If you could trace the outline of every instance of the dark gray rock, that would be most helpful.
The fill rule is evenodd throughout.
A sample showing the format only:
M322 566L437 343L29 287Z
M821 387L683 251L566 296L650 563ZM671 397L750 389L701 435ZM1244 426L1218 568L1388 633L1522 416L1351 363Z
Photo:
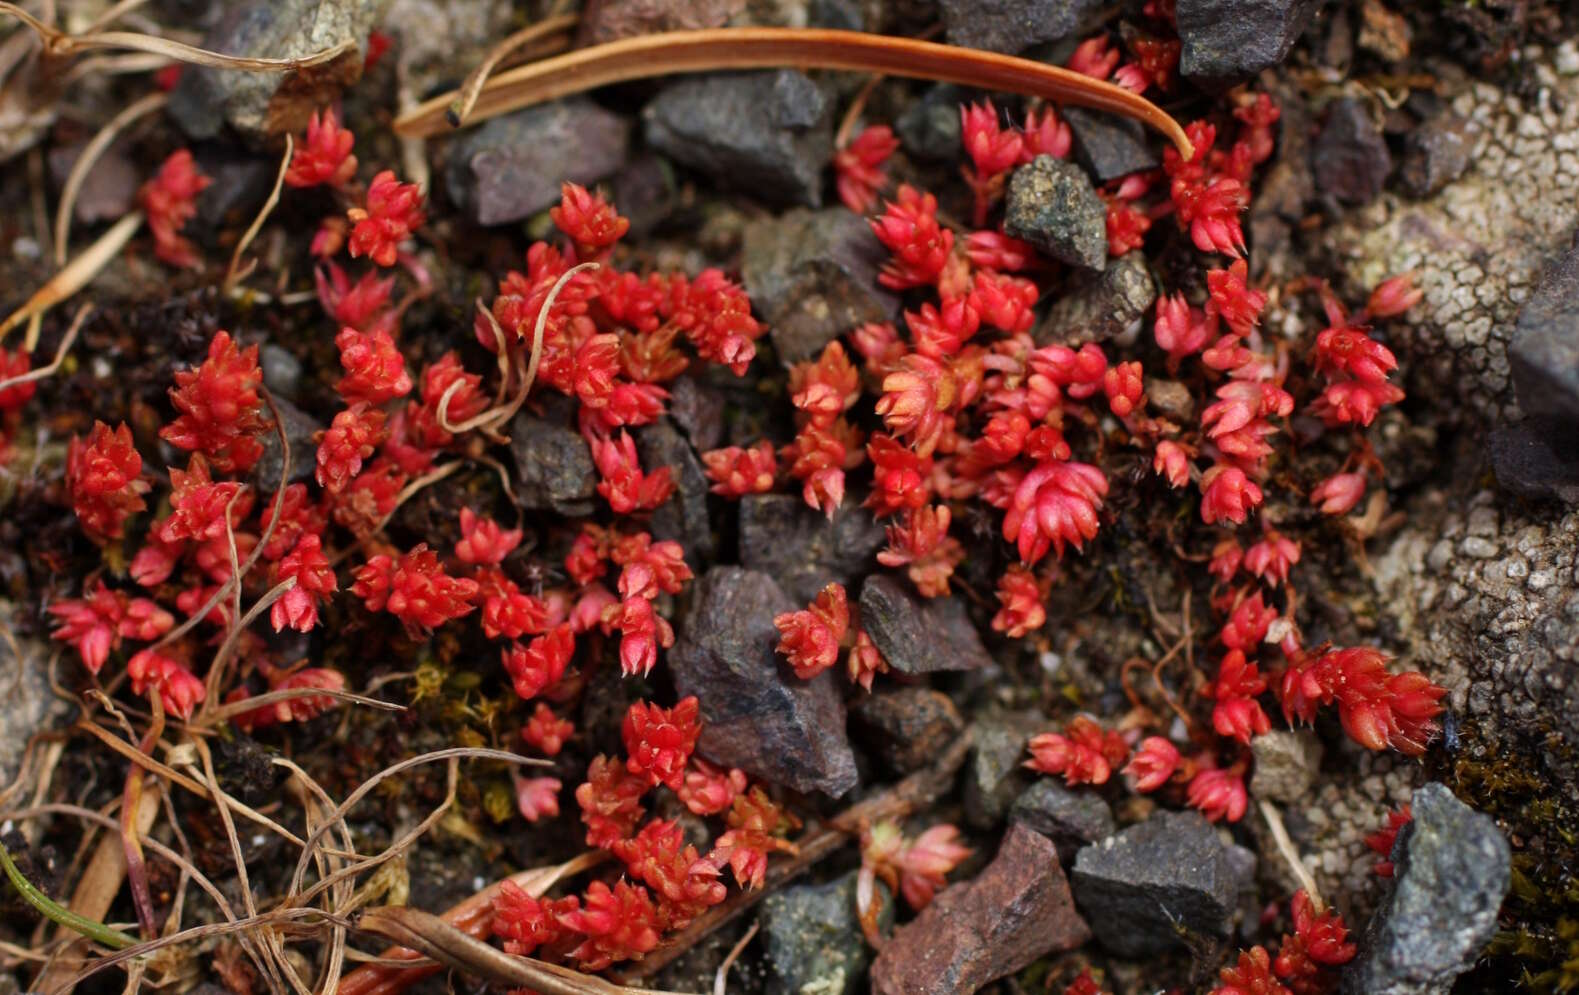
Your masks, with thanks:
M1440 783L1430 783L1415 791L1411 806L1414 820L1400 832L1393 850L1395 888L1387 904L1372 917L1359 944L1359 953L1343 975L1342 990L1346 995L1444 995L1459 975L1472 966L1497 929L1497 913L1510 885L1511 853L1509 844L1492 818L1469 808Z
M754 776L803 792L818 790L834 798L857 785L855 762L845 731L845 709L834 671L825 671L809 681L799 680L774 649L780 637L772 618L799 608L768 575L735 567L714 567L694 583L690 607L667 659L678 694L698 696L704 725L697 749L706 758L721 765L739 767Z
M1112 835L1116 826L1109 806L1096 792L1070 790L1053 777L1041 777L1016 799L1008 815L1012 823L1023 824L1051 840L1057 849L1060 860L1066 863L1073 859L1079 848Z
M265 385L276 398L282 397L295 402L300 389L303 372L302 364L292 351L272 342L263 342L260 348L260 366Z
M989 666L992 662L962 602L952 596L924 599L913 596L897 578L886 574L873 574L863 583L859 600L861 625L894 670L908 674L974 670Z
M1139 171L1157 168L1162 161L1149 141L1143 125L1132 119L1076 107L1066 107L1060 113L1071 129L1075 157L1098 184Z
M1319 770L1323 751L1320 741L1310 729L1276 730L1254 737L1251 744L1255 762L1249 788L1254 797L1290 804L1299 803L1306 798Z
M110 144L88 170L79 188L73 207L73 217L79 224L90 224L107 220L117 220L134 208L137 191L145 178L130 155L131 142L124 136ZM53 147L48 151L47 160L52 180L58 187L63 186L88 142Z
M643 111L647 143L658 151L728 187L748 191L759 198L780 204L819 207L822 202L822 172L832 157L833 101L803 72L787 70L709 75L685 79L665 89Z
M631 128L628 118L603 109L586 97L572 97L499 116L461 135L451 147L444 179L450 196L478 225L496 225L517 221L555 204L559 199L561 182L567 180L588 185L614 173L627 159Z
M1077 947L1088 941L1091 931L1076 909L1053 843L1021 825L1009 829L993 861L973 880L944 889L914 921L897 929L872 966L871 981L874 995L969 995L996 979L1017 971L1040 958Z
M909 105L896 119L894 129L907 153L918 158L936 161L949 161L962 157L962 126L959 107L970 97L968 91L954 84L943 83L930 86L920 98Z
M628 237L634 239L650 233L666 220L676 207L678 191L673 169L665 160L653 154L642 154L620 167L611 180L612 200L621 215L630 222Z
M797 885L769 895L762 903L759 918L768 971L765 988L766 995L802 995L811 991L821 995L851 995L860 989L871 959L856 913L856 871L852 871L839 878L821 885ZM886 933L893 921L894 904L885 885L878 883L876 891L882 907L878 917L880 930Z
M1009 183L1005 210L1004 229L1007 234L1029 242L1050 257L1072 265L1094 270L1104 269L1107 259L1106 209L1086 174L1076 165L1043 155L1013 172Z
M881 688L856 700L851 709L851 718L855 727L890 773L902 776L930 766L959 735L963 728L963 721L952 701L947 695L929 688L916 686Z
M315 437L325 426L281 396L273 398L290 445L291 465L286 482L304 481L312 477L315 469L317 442ZM256 479L259 490L264 494L271 495L280 487L283 464L283 453L279 433L272 428L262 438L263 452L255 466Z
M19 771L28 741L36 734L66 720L73 711L70 702L56 695L52 689L50 661L59 644L47 644L19 635L15 642L0 641L0 685L7 689L6 707L0 710L0 783L10 784ZM7 632L15 632L19 613L11 602L0 599L0 622L5 623ZM73 653L72 666L78 665ZM20 660L14 650L20 650Z
M550 510L566 516L583 516L591 513L597 477L588 445L581 435L564 425L523 413L516 416L510 428L512 458L516 468L516 493L522 508L529 510Z
M1423 122L1407 136L1404 156L1400 168L1400 178L1406 190L1414 197L1421 198L1431 196L1462 175L1469 165L1474 142L1473 126L1469 120L1451 112L1443 112Z
M215 138L226 124L250 141L303 130L312 112L335 101L342 88L360 78L365 54L355 47L331 62L292 73L250 72L187 66L170 97L167 111L186 134L195 139ZM302 57L349 42L364 45L380 5L374 0L253 0L228 6L224 17L205 37L201 47L226 54L262 58Z
M578 40L579 45L601 44L625 38L666 31L689 30L723 27L732 15L744 7L744 0L589 0L584 9Z
M668 407L669 416L684 432L697 452L704 452L719 447L723 437L725 400L723 393L694 376L683 375L669 384L670 396Z
M1340 98L1329 106L1326 120L1317 139L1311 145L1311 166L1316 190L1348 204L1367 204L1379 195L1392 168L1392 160L1382 133L1373 120L1367 103L1357 98Z
M1156 301L1157 291L1143 252L1136 250L1110 261L1099 278L1086 281L1074 290L1056 299L1033 334L1038 346L1059 343L1076 347L1087 342L1105 342L1135 330Z
M1317 5L1315 0L1177 0L1176 17L1181 42L1180 72L1187 77L1214 79L1241 79L1280 63L1308 24Z
M1085 32L1098 23L1105 6L1104 0L940 0L948 42L953 45L1016 54L1034 45L1058 40Z
M278 160L248 155L234 147L206 143L193 149L196 167L213 181L195 198L196 213L184 234L208 240L222 227L243 227L249 224L270 194L278 169Z
M807 8L807 26L844 30L859 31L866 30L866 19L860 3L856 0L811 0Z
M1150 818L1100 842L1082 848L1076 855L1072 878L1076 901L1101 944L1119 956L1148 957L1183 945L1187 934L1229 938L1237 897L1244 881L1245 855L1233 855L1212 826L1197 812L1158 811Z
M1508 352L1519 409L1527 416L1549 415L1579 427L1579 237L1574 244L1545 270L1535 290L1520 309Z
M693 571L713 558L715 543L708 515L709 484L699 459L688 441L669 418L665 417L636 431L637 447L642 466L650 471L659 467L668 467L675 488L666 502L654 511L650 532L659 540L671 539L680 542Z
M1504 489L1527 500L1556 500L1571 504L1579 504L1579 437L1572 423L1547 416L1536 416L1519 423L1494 429L1487 437L1486 447L1498 484Z
M814 357L837 336L864 323L891 320L896 309L897 299L877 283L878 269L888 255L864 219L842 207L813 212L802 208L749 223L744 230L742 280L753 306L769 326L773 346L783 363L796 363Z
M739 502L739 559L742 566L769 574L800 608L811 602L828 583L838 582L847 586L872 567L875 554L886 542L885 531L864 508L847 496L831 520L805 504L796 494L765 494L747 496Z
M964 773L963 801L966 823L976 829L991 829L1003 821L1015 801L1035 780L1035 776L1022 766L1027 757L1027 743L1031 737L1047 729L1047 720L1036 712L988 713L974 722L972 744L967 755Z

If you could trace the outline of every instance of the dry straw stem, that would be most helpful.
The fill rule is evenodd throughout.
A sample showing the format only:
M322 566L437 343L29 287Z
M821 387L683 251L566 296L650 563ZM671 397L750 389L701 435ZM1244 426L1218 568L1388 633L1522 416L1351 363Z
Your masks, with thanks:
M113 31L93 31L78 35L69 34L40 21L12 2L0 2L0 14L8 14L23 22L40 37L45 55L68 56L84 51L102 49L144 52L187 63L214 68L252 72L287 72L316 66L331 62L357 49L357 43L351 41L301 57L285 59L241 57L210 51L159 37L135 32Z
M522 107L613 83L672 74L724 70L794 67L881 73L893 76L944 81L988 90L1019 93L1134 118L1161 132L1187 157L1194 151L1181 126L1162 109L1129 90L1070 70L998 53L958 48L934 42L841 30L790 28L729 28L651 34L582 49L499 73L481 87L467 122L474 123ZM437 96L402 115L395 123L396 133L410 137L428 137L446 130L448 112L465 94L454 92Z
M65 266L68 256L68 246L71 218L81 187L91 170L105 150L124 129L141 117L163 108L168 101L168 96L161 92L148 95L127 106L97 132L75 161L62 190L54 224L55 260L57 266Z
M0 324L0 342L16 326L36 315L40 316L55 305L69 298L93 279L128 242L144 221L144 215L139 211L133 211L121 219L80 255L71 261L29 298L25 304Z
M466 78L455 99L446 112L446 118L452 126L459 127L469 115L486 81L499 64L512 54L540 40L556 34L568 33L578 25L581 16L574 14L565 14L547 18L518 31L496 44Z
M242 267L242 255L251 244L278 203L284 181L294 153L294 139L288 133L285 137L285 147L275 182L270 194L253 221L236 244L222 287L224 294L230 295L242 280L249 276L256 266L255 260Z

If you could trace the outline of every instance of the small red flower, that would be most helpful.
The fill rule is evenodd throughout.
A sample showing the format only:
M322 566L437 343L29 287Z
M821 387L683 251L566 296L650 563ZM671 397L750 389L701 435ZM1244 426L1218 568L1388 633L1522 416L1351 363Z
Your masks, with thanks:
M195 247L178 233L196 213L196 196L212 183L212 179L198 171L190 151L182 149L171 154L162 164L158 173L141 187L138 193L138 202L147 217L150 230L155 238L155 256L172 266L191 268L200 265Z
M646 884L657 898L660 921L665 929L679 929L690 923L700 913L724 900L728 890L719 878L720 866L712 860L699 857L695 847L685 843L685 834L677 822L655 819L646 824L634 838L615 842L611 849L625 864L630 875Z
M531 700L559 682L575 650L575 640L569 626L564 624L553 627L545 634L532 639L526 646L514 642L509 649L502 652L503 664L511 679L517 695L524 700Z
M142 496L151 486L140 478L142 461L134 445L129 427L123 422L114 431L102 422L96 421L87 440L74 436L68 446L66 478L67 495L85 531L98 541L118 539L124 534L124 522L132 515L145 509L146 504Z
M160 542L170 545L186 539L202 541L224 538L228 508L230 528L234 529L251 509L251 491L242 484L234 481L212 482L206 459L200 454L193 454L186 470L170 469L173 490L170 498L171 514L154 528Z
M1091 717L1080 715L1071 720L1063 733L1046 733L1033 737L1028 744L1033 759L1024 762L1024 767L1051 775L1062 775L1068 785L1103 784L1109 779L1113 768L1123 763L1129 752L1127 745L1117 732L1102 729Z
M1356 506L1365 493L1367 481L1364 473L1337 473L1323 480L1310 492L1311 503L1319 505L1323 514L1332 515L1345 514Z
M548 777L539 778L516 778L515 785L518 811L529 822L536 822L544 818L553 818L559 815L559 794L562 788L562 783L558 778Z
M1321 987L1322 968L1340 966L1352 960L1357 952L1356 945L1347 941L1347 928L1338 913L1332 910L1320 911L1305 890L1301 889L1294 894L1291 904L1294 932L1285 936L1273 964L1274 973L1300 991L1315 990Z
M558 916L580 908L578 898L546 899L535 898L510 880L502 881L492 903L491 932L502 939L506 953L522 956L529 955L540 946L553 944L565 936L567 930L558 923Z
M1387 670L1388 656L1368 646L1301 653L1291 661L1277 688L1287 719L1312 722L1318 705L1337 703L1340 721L1350 738L1376 752L1390 746L1408 756L1420 756L1438 730L1436 719L1443 709L1439 701L1447 692L1416 671L1393 674Z
M22 349L10 352L0 346L0 381L6 381L24 376L30 371L31 361L27 352ZM30 381L0 390L0 413L15 413L36 393L37 381Z
M1169 440L1160 440L1154 451L1153 466L1154 472L1166 479L1170 487L1176 489L1184 486L1189 481L1190 471L1189 453L1182 444Z
M907 566L907 575L923 597L943 597L949 593L949 582L955 568L965 557L964 546L947 534L951 521L951 512L947 505L931 505L902 512L897 522L886 527L889 546L877 554L878 561L888 567Z
M1412 820L1412 812L1409 804L1404 804L1394 811L1389 813L1387 826L1365 837L1366 846L1382 858L1373 866L1373 872L1381 877L1390 878L1394 876L1394 866L1391 856L1398 835L1402 828Z
M1202 350L1216 334L1216 316L1190 306L1181 293L1158 298L1154 326L1154 336L1158 346L1168 353L1170 369L1176 368L1179 360Z
M1300 560L1300 545L1269 528L1260 541L1250 547L1244 555L1244 567L1252 575L1262 579L1275 588L1286 581L1290 568Z
M336 389L348 403L364 403L375 406L405 396L411 391L413 383L406 369L404 360L388 331L378 328L365 332L346 325L336 337L335 341L340 353L341 364L346 374L336 385Z
M1236 739L1247 745L1252 736L1264 734L1270 730L1270 721L1254 697L1267 689L1267 684L1254 663L1247 660L1243 651L1235 649L1229 651L1220 662L1216 681L1209 686L1206 693L1216 701L1212 716L1213 726L1219 735Z
M355 174L358 159L352 154L354 136L349 130L342 128L334 109L328 108L321 113L314 112L307 125L304 141L297 145L285 176L285 184L298 188L305 188L325 184L339 188Z
M593 459L601 478L596 488L616 513L627 514L637 510L652 510L665 503L674 487L668 467L661 467L649 473L642 472L633 437L621 430L617 438L590 439Z
M1261 504L1263 497L1260 487L1239 468L1230 464L1218 463L1207 470L1201 480L1202 499L1201 508L1202 520L1209 525L1221 520L1242 525L1250 511Z
M392 171L386 170L376 175L368 188L364 207L351 208L346 214L354 226L349 241L349 249L353 258L366 255L379 266L390 267L396 262L399 244L426 221L422 205L423 195L416 185L399 182Z
M760 888L764 881L769 853L777 851L793 854L797 852L795 845L777 835L799 825L799 821L787 813L760 788L752 788L750 792L737 795L725 819L730 829L719 837L709 858L720 864L728 862L738 883L745 889Z
M866 127L842 149L836 152L833 161L836 177L836 186L841 202L856 214L865 214L876 204L878 193L888 182L882 166L899 146L899 141L886 124Z
M1000 578L997 587L997 598L1001 607L992 620L992 628L1012 638L1022 638L1045 624L1047 618L1041 588L1033 573L1023 565L1011 565Z
M1105 375L1103 384L1110 408L1116 417L1125 418L1144 406L1145 399L1142 366L1139 362L1126 362L1109 367Z
M532 715L521 731L522 739L549 758L559 754L564 744L575 732L574 726L570 721L560 718L544 702L538 702Z
M1210 995L1294 995L1291 991L1276 980L1271 971L1271 958L1266 949L1258 945L1247 951L1242 951L1235 965L1223 968L1219 973L1222 984L1211 991Z
M748 782L745 773L738 769L724 769L716 767L701 758L693 756L677 794L680 799L693 814L704 816L717 814L730 808L735 798L746 791Z
M136 654L127 662L126 670L134 694L140 695L157 690L164 711L184 720L190 718L194 707L202 702L207 694L204 684L183 665L154 649L145 649Z
M555 225L575 242L577 258L585 262L602 258L607 252L629 229L629 220L620 216L601 194L592 194L579 184L564 182L561 186L561 202L548 212Z
M1234 334L1242 337L1250 335L1256 328L1267 301L1266 293L1249 289L1247 284L1248 272L1245 259L1236 259L1228 269L1217 269L1207 272L1207 279L1211 308L1228 326Z
M331 263L315 270L315 284L320 304L324 310L339 326L364 331L379 329L391 334L396 330L397 312L390 308L390 297L395 282L393 277L379 278L377 271L368 271L353 284L339 265ZM343 219L336 218L332 220L343 223Z
M1097 79L1106 80L1112 73L1122 55L1117 48L1110 48L1107 36L1099 34L1079 44L1069 58L1066 66L1071 70Z
M630 773L645 777L653 784L662 784L676 790L681 786L686 765L694 749L701 730L698 699L692 695L683 699L670 709L639 701L630 706L623 721L622 736L628 756L627 767Z
M321 548L321 540L318 535L309 533L301 536L294 549L275 564L273 582L277 584L293 578L297 584L278 599L271 608L270 621L277 633L288 626L301 632L310 632L317 625L319 601L337 590L337 582L331 565Z
M1148 793L1162 787L1172 778L1180 763L1180 751L1168 740L1159 736L1151 736L1141 741L1123 772L1134 778L1134 789L1142 793Z
M423 542L396 559L384 554L375 555L356 571L352 592L362 598L369 611L385 610L401 619L414 639L420 637L435 627L473 611L471 601L479 591L477 581L447 575L434 552Z
M593 882L583 900L583 907L556 915L560 925L586 937L570 954L584 971L597 972L615 962L639 958L658 945L658 914L647 891L622 879L611 889L602 881Z
M307 721L336 707L340 703L333 695L321 694L289 698L236 715L233 720L238 727L249 733L274 724L295 721ZM310 689L341 691L346 685L344 675L335 670L323 668L305 668L285 674L277 672L270 676L270 691ZM245 700L250 696L244 688L238 688L225 698L227 702Z
M1098 468L1084 463L1048 460L1041 463L1023 477L1016 488L1002 528L1005 538L1016 542L1021 561L1029 565L1039 560L1051 549L1061 559L1066 543L1082 550L1083 543L1096 535L1099 525L1096 513L1101 506L1108 489L1107 479Z
M1242 818L1247 808L1248 798L1241 769L1237 765L1227 770L1212 768L1201 769L1191 780L1187 792L1188 803L1202 812L1210 822L1216 822L1226 817L1229 822L1237 822Z
M660 315L681 329L703 359L728 366L736 376L742 376L755 356L754 342L767 329L752 316L750 300L742 288L727 279L721 270L711 267L690 280L678 274L669 277L668 292L660 303Z
M259 393L262 381L256 344L240 350L227 332L220 329L211 340L205 361L194 369L179 371L174 376L177 385L169 390L170 400L180 415L160 432L161 437L182 450L203 452L220 472L245 472L262 454L263 448L257 437L270 426Z
M707 476L713 481L712 492L736 499L748 494L771 492L774 486L777 469L777 452L769 440L762 440L747 449L733 446L701 453L701 457Z
M350 408L337 413L329 428L322 433L317 454L316 480L330 495L340 492L361 472L363 461L371 457L385 435L385 415L382 410L359 403Z
M87 669L94 674L99 673L110 652L116 648L123 637L146 641L159 638L173 627L174 618L148 598L132 598L106 587L101 580L80 599L61 599L50 604L47 610L59 620L51 638L72 644Z
M846 592L840 583L830 583L818 595L815 601L808 609L780 614L774 618L774 625L782 635L776 650L786 657L798 678L808 680L837 663L841 643L848 629L850 617Z
M647 533L640 533L636 538L640 540L629 550L616 549L614 559L623 567L618 583L618 590L622 598L640 597L650 599L661 593L679 594L684 583L692 578L692 572L685 562L683 549L678 542L668 540L652 543Z
M520 542L524 533L521 529L505 530L493 519L479 517L470 507L461 509L459 521L461 536L455 547L456 558L462 562L471 565L498 565Z
M650 786L648 779L629 773L624 764L600 755L589 764L586 782L577 788L575 796L582 813L582 819L588 828L586 845L607 850L615 841L630 837L642 815L641 799Z
M647 675L656 663L658 648L673 646L674 634L669 623L658 615L649 599L642 597L631 597L605 610L605 622L620 630L622 637L620 652L622 672L625 676Z
M1406 273L1386 279L1372 291L1366 306L1366 312L1373 318L1395 317L1403 314L1424 299L1424 291L1414 285L1414 274Z
M899 188L896 200L889 202L884 214L870 222L878 238L894 256L883 265L878 281L885 286L900 290L934 283L942 271L953 247L953 232L939 225L936 217L937 205L934 195L924 194L907 184Z

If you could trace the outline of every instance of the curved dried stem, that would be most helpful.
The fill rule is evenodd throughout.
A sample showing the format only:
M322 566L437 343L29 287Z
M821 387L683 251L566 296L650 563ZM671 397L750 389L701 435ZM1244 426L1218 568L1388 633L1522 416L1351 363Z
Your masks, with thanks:
M284 152L272 191L262 206L258 214L236 244L221 288L227 296L234 291L238 283L247 277L255 266L255 262L244 270L241 265L242 255L252 242L278 203L284 181L294 153L294 139L288 133L285 137Z
M362 705L385 711L399 712L406 710L406 706L342 690L327 688L300 687L277 690L222 705L212 710L206 717L204 727L216 725L237 715L280 702L307 697L328 697L349 703ZM205 731L195 723L187 727L195 731Z
M475 122L526 106L613 83L679 73L788 66L866 72L943 81L989 90L1019 93L1131 117L1163 133L1188 158L1194 150L1182 127L1163 110L1131 91L1070 70L1020 58L925 41L840 30L789 28L735 28L669 32L628 38L528 64L497 75L481 87L469 121ZM394 127L400 135L427 137L444 130L447 110L459 95L445 93L398 117Z
M464 123L489 77L502 61L520 48L552 35L570 32L579 24L579 14L565 14L547 18L517 31L496 44L466 78L455 99L446 110L446 118L452 127L459 127Z
M1325 907L1315 880L1300 858L1298 852L1288 834L1278 809L1268 801L1263 799L1258 802L1259 808L1271 831L1276 847L1288 866L1291 872L1310 898L1318 912Z
M144 97L130 104L101 128L83 149L77 158L62 188L54 225L55 261L57 266L65 266L68 256L68 242L72 214L82 186L91 170L103 153L119 134L135 121L164 107L168 100L168 94L158 92Z
M95 31L78 35L66 33L34 17L14 3L0 1L0 14L10 14L35 32L43 43L44 54L52 56L69 56L81 51L100 49L111 49L151 53L186 63L214 68L252 72L288 72L325 64L357 50L357 43L351 41L298 58L259 58L228 55L141 33L118 31Z
M51 362L45 366L5 380L0 381L0 391L27 383L46 379L58 371L85 322L94 310L93 304L84 304L77 312L61 341ZM8 635L8 640L20 661L20 651L16 649L16 643Z

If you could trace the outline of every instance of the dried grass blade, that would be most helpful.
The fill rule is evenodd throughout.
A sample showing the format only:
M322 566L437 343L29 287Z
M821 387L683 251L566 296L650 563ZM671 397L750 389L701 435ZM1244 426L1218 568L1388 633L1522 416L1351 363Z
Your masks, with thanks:
M71 261L29 298L25 304L0 324L0 341L12 329L35 314L41 315L57 304L69 298L91 281L127 243L143 223L144 217L140 211L134 211L124 217L97 239L88 249Z
M145 96L129 105L102 127L84 148L73 165L61 192L54 228L56 266L65 266L68 256L68 243L71 218L82 184L102 154L119 134L134 121L163 107L168 101L168 94L160 92Z
M1182 127L1162 109L1129 90L1062 68L1016 57L919 40L840 30L793 28L730 28L660 33L619 40L524 65L495 76L480 89L469 121L473 123L522 107L617 82L680 73L787 66L866 72L943 81L989 90L1020 93L1135 118L1166 135L1181 152L1189 155L1193 148ZM427 137L444 131L447 110L459 95L451 92L431 99L396 119L395 130L403 136Z
M519 30L496 44L466 78L455 99L446 111L446 118L453 127L459 127L468 117L484 85L499 63L519 49L543 38L574 29L580 21L579 14L566 14L548 18Z

